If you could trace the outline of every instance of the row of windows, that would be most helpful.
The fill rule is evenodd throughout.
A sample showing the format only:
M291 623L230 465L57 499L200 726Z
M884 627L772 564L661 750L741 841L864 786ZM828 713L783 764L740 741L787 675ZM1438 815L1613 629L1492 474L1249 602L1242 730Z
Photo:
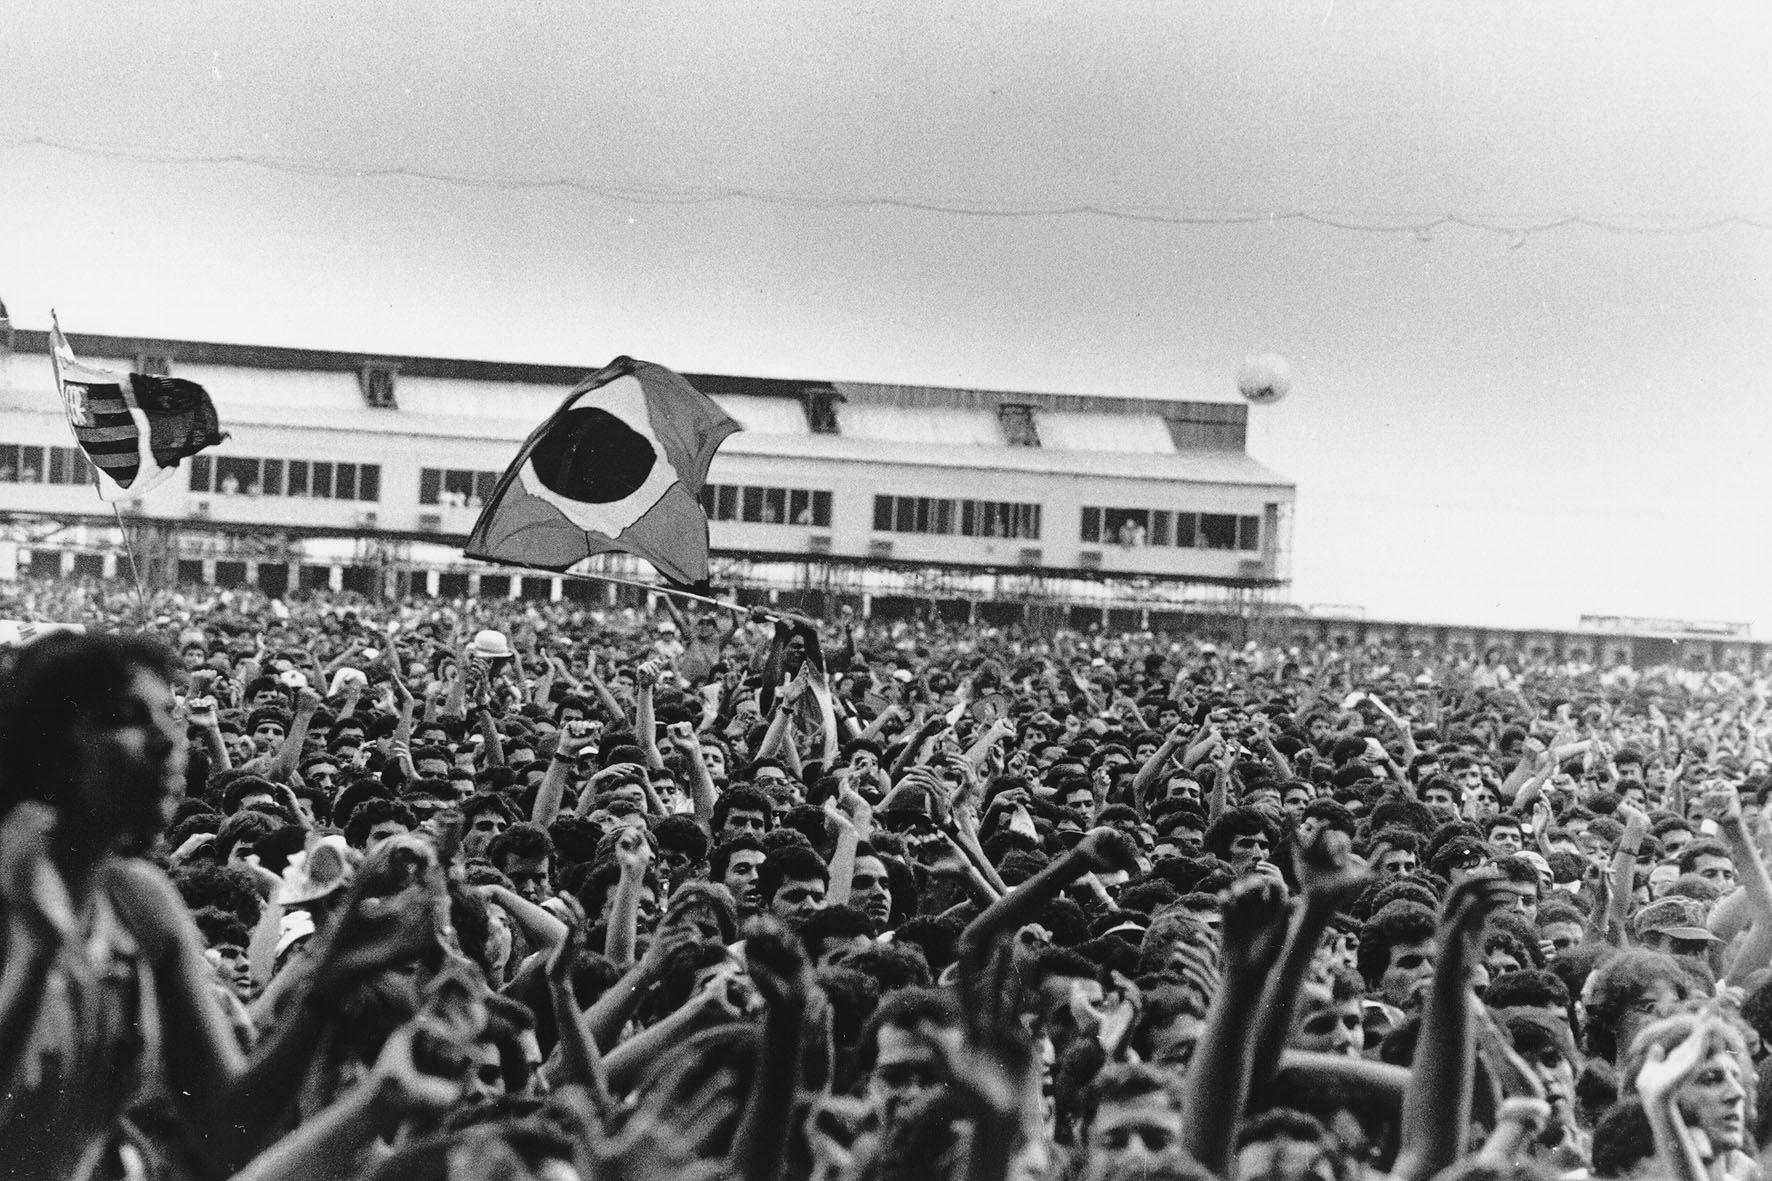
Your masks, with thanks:
M191 459L190 491L225 495L278 496L363 501L380 501L380 465L337 462L199 455Z
M719 484L708 484L703 487L701 495L702 506L711 520L794 525L828 528L831 524L832 494L828 491Z
M1142 509L1086 507L1082 511L1080 538L1085 543L1116 544L1128 547L1150 546L1253 551L1260 549L1261 522L1259 516Z
M423 468L420 473L419 500L420 505L437 505L478 508L491 498L502 473L497 471L479 471L456 469L439 469Z
M67 485L90 484L93 479L92 468L84 453L75 447L20 445L0 445L0 483L10 483Z
M874 502L874 530L882 532L916 533L1030 540L1039 540L1041 527L1041 505L1034 504L942 498L877 495Z

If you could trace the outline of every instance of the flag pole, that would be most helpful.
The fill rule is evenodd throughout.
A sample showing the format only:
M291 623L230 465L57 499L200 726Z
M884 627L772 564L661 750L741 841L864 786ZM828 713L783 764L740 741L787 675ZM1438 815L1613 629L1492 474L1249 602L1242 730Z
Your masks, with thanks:
M782 621L781 617L759 608L751 608L702 595L657 584L648 583L602 574L585 573L566 570L545 570L546 574L588 581L605 582L695 601L742 615L749 615L754 609L773 621ZM525 565L521 563L475 558L487 564L523 570L541 570L542 568Z
M74 455L86 463L91 474L95 495L112 508L136 590L142 629L146 632L151 617L145 587L142 581L129 531L124 522L117 502L103 497L97 466L88 459L76 431L64 390L59 352L55 341L65 341L56 310L52 307L51 314L53 332L50 350L53 374L57 392L74 446Z

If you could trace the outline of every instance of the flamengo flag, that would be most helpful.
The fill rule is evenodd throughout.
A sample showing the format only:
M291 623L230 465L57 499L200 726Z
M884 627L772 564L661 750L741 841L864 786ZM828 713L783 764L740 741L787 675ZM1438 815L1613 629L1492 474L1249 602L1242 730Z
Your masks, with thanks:
M138 496L161 484L177 471L180 460L224 439L212 401L202 387L188 380L131 373L123 375L78 360L57 323L51 331L51 355L57 386L72 430L79 445L96 470L98 495L108 502Z
M699 498L714 453L739 425L679 375L656 364L620 357L583 381L524 444L479 517L463 552L467 557L550 570L566 570L592 554L619 550L643 557L674 583L703 583L708 578L708 523Z

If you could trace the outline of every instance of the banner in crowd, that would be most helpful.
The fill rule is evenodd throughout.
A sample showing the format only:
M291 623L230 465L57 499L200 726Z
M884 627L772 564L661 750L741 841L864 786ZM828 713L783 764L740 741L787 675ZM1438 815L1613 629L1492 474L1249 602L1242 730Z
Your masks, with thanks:
M699 498L717 448L740 425L678 374L654 364L621 356L582 382L524 444L482 512L464 549L466 557L549 570L566 570L594 553L629 552L650 561L666 578L681 584L705 583L708 576L708 521Z
M58 323L51 330L51 354L57 388L76 441L96 470L98 495L109 502L142 495L172 477L182 459L223 441L217 415L208 393L201 386L187 380L135 373L121 374L78 360Z

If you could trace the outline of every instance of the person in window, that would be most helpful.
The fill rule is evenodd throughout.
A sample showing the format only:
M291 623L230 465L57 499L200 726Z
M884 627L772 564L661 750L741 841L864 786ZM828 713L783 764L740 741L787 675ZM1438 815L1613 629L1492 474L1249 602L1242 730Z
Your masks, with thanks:
M765 499L762 509L761 523L774 524L780 523L780 513L774 504Z
M231 473L223 477L219 490L223 495L237 495L240 490L240 483L237 477Z

